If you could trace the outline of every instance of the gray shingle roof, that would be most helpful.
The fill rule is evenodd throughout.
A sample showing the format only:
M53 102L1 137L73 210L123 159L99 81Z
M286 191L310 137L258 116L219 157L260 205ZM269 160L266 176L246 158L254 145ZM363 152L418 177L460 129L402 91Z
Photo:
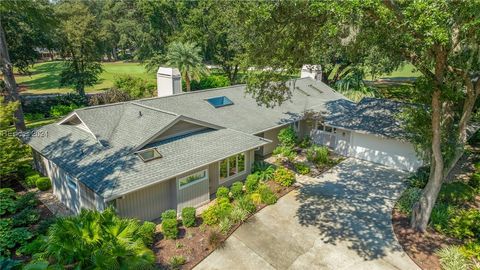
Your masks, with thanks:
M303 112L310 109L327 110L328 105L335 101L342 103L345 98L324 84L310 79L300 79L291 82L292 98L281 106L270 108L259 106L251 96L245 95L243 85L141 100L79 109L74 111L92 133L74 126L54 124L39 127L49 136L36 138L34 132L27 133L23 139L34 148L70 174L107 200L196 168L211 163L228 156L264 145L268 141L252 135L295 120L302 116ZM133 153L136 147L144 143L150 138L182 117L187 117L212 124L219 129L210 127L204 131L166 141L156 145L163 157L145 163ZM215 109L205 99L217 96L227 96L235 104Z
M329 111L332 112L325 117L325 123L332 126L367 133L374 134L390 138L405 139L407 135L402 127L397 115L407 106L414 106L411 104L404 103L391 100L374 98L363 98L358 104L345 102L339 106L338 102L333 102L327 106Z

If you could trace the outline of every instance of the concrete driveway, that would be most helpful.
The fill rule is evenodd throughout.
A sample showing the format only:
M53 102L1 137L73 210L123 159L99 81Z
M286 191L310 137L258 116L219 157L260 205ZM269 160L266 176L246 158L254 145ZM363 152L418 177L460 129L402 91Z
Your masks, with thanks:
M354 159L347 159L319 178L302 177L299 182L303 187L286 195L274 205L265 208L255 215L233 233L226 242L224 247L216 250L196 267L196 269L367 269L419 269L403 251L393 233L391 223L391 209L404 188L402 180L407 174L379 165Z

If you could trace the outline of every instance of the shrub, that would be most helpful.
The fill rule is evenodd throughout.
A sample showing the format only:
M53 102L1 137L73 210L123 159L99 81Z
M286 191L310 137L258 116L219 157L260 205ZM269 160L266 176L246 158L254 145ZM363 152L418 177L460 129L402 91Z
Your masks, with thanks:
M13 225L14 227L27 226L35 223L39 220L40 216L40 212L36 209L34 209L30 207L26 208L24 208L13 216Z
M45 114L41 113L27 113L24 115L25 121L35 121L40 120L45 118Z
M134 99L147 97L151 97L156 89L155 85L141 78L136 77L129 75L121 75L123 76L118 76L114 78L114 87L127 93L130 97Z
M202 77L198 82L193 80L192 82L191 80L191 89L194 90L198 90L215 88L229 86L230 82L228 78L224 76L220 75L210 75L208 76ZM186 88L185 83L181 84L184 85L186 90Z
M34 236L33 235L27 228L23 227L18 227L20 228L12 228L8 230L3 231L0 231L0 249L2 252L6 252L8 253L7 249L11 249L17 246L22 246L26 244L28 240L32 238Z
M178 234L178 228L177 226L178 224L176 219L164 219L161 224L162 224L162 231L166 239L176 239Z
M14 189L7 188L3 188L1 189L0 190L0 216L5 214L8 213L13 213L16 211L16 207L17 205L15 199L16 201L16 193L12 190Z
M476 173L480 173L480 162L478 162L474 164L474 168Z
M456 204L461 204L467 201L473 201L475 196L475 192L472 187L464 183L460 182L451 182L453 183L444 184L441 188L440 192L438 196L439 200L445 202Z
M324 146L318 146L314 145L307 149L306 154L307 160L316 164L324 164L328 163L328 148Z
M274 174L274 181L278 183L283 186L288 187L292 185L295 181L295 177L294 173L283 167L278 167L280 168L277 168Z
M51 116L56 117L60 117L68 114L76 109L77 109L80 107L74 104L69 104L71 105L56 105L52 107L51 106L50 112L49 112Z
M101 93L96 94L91 96L89 100L89 105L93 106L120 102L124 102L128 101L132 99L128 93L124 91L118 89L114 87L107 90Z
M253 203L257 205L261 204L262 202L261 195L258 193L252 193L250 196L252 200Z
M170 258L169 263L173 270L174 269L178 269L187 262L184 256L180 255L178 256L174 256Z
M273 150L273 154L276 155L280 155L286 158L291 161L295 159L296 155L296 152L289 146L280 146L282 145L278 146Z
M229 192L230 192L228 188L222 186L218 188L216 194L217 198L228 198L229 196Z
M297 137L295 132L292 126L288 126L288 127L281 129L278 134L278 139L281 145L284 146L290 147L290 148L294 146L297 140Z
M461 250L462 254L468 258L475 258L476 260L480 260L480 239L477 239L477 241L470 241L465 244L461 247Z
M247 193L251 193L255 191L257 189L259 182L259 178L258 174L254 173L256 174L251 174L247 176L245 183L245 188Z
M450 221L448 233L455 237L460 239L464 239L473 238L480 239L480 210L474 208L470 208L470 209L458 211L451 217Z
M216 204L215 204L211 206L202 213L203 222L208 225L213 225L217 224L224 218L229 216L231 212L233 207L231 203L229 202L227 198L218 198Z
M51 182L49 178L47 177L41 177L36 180L36 186L39 190L44 191L45 191L51 188Z
M249 213L253 213L256 211L256 207L252 200L250 196L242 196L235 201L236 205L241 209L246 211Z
M305 149L311 146L312 145L311 138L308 136L307 136L303 138L298 144L299 147Z
M222 235L216 230L211 230L208 236L208 243L211 248L215 249L221 245L222 243Z
M422 190L419 188L407 188L402 194L398 200L396 205L398 210L403 213L409 215L411 214L411 211L413 206L419 199L421 195Z
M26 187L32 188L36 187L36 181L40 178L41 178L40 174L37 173L26 177L25 180L25 184L28 186Z
M35 193L31 192L28 192L18 197L16 201L16 208L18 209L22 209L30 207L35 207L38 203Z
M469 180L468 185L472 187L475 191L476 193L480 193L480 173L474 173Z
M185 227L191 227L195 225L196 213L196 209L193 207L187 207L182 209L182 213L181 214L182 218L182 222Z
M233 208L233 206L230 202L226 201L222 201L224 202L218 203L215 206L215 211L218 218L218 220L222 219L229 216Z
M458 210L455 206L449 205L445 203L437 203L432 210L430 220L430 226L434 228L436 230L444 233L448 230L450 219L453 213L454 213Z
M239 181L233 183L230 189L233 198L238 198L243 195L243 183Z
M270 205L276 203L277 199L276 195L270 189L267 185L260 185L258 189L261 199L262 202L268 205Z
M236 223L245 221L248 217L249 213L246 210L242 209L237 205L233 208L233 209L230 215L230 219L231 219L233 223Z
M225 217L221 219L219 223L219 227L220 231L224 234L227 234L231 228L234 224L230 218L231 217Z
M42 252L45 248L46 241L45 236L40 236L35 239L29 243L20 247L16 252L16 254L20 256L23 255L31 255L36 254Z
M174 209L170 209L165 211L161 214L161 218L162 220L171 219L175 219L176 221L177 217L177 213Z
M421 166L423 167L418 168L417 172L408 178L409 186L411 187L415 187L423 189L426 185L428 181L430 172L430 167L428 166Z
M272 179L275 170L273 166L272 165L268 163L263 161L258 161L260 162L255 162L253 168L253 173L257 174L259 181L267 181Z
M138 235L145 245L148 245L146 246L153 244L154 236L156 228L156 224L152 222L146 221L139 227L138 231Z
M440 263L443 270L468 270L469 266L468 262L465 257L461 252L459 247L453 246L448 246L448 247L440 249L437 253L439 257Z
M309 173L310 173L310 167L307 165L303 163L295 163L294 165L297 172L303 175L305 175Z
M218 224L219 220L215 210L216 206L214 205L212 205L202 213L202 218L204 223L208 225L213 225Z

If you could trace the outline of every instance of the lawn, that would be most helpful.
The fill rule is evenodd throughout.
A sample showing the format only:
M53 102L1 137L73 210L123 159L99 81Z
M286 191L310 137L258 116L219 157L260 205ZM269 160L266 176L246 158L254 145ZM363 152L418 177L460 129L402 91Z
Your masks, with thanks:
M38 94L61 93L66 93L74 91L70 88L60 86L59 79L60 81L59 73L60 74L62 67L62 61L54 61L35 64L31 70L32 75L26 76L16 75L16 80L20 87L21 94ZM124 75L130 75L140 77L155 82L155 74L148 73L142 64L138 63L124 62L107 62L102 64L104 71L101 73L99 82L94 86L86 88L86 92L91 92L89 93L105 90L113 86L113 83L115 76Z

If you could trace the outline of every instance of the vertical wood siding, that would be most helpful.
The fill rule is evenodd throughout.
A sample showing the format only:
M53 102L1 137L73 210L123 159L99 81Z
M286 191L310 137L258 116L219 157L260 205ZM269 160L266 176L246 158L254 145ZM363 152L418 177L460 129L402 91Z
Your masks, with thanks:
M263 155L265 156L271 154L272 154L273 150L276 148L279 143L278 138L278 132L286 126L282 126L263 132L264 136L263 137L267 139L272 141L273 142L263 146Z
M142 189L125 195L123 198L116 200L116 205L119 216L136 218L144 220L151 220L159 218L162 212L169 209L175 209L175 195L172 196L172 186L175 185L175 179L171 179Z
M233 177L227 181L220 184L219 179L219 166L218 162L209 165L209 171L211 172L210 185L210 193L213 194L215 193L219 186L227 186L227 187L231 186L234 182L239 181L243 181L246 179L247 175L251 172L254 161L255 150L251 150L245 153L245 157L246 167L244 172Z
M189 206L193 207L197 207L202 205L210 201L209 186L209 179L207 179L181 189L179 187L179 179L194 173L207 169L209 171L207 166L200 169L189 172L177 177L176 181L177 193L177 212L179 213L184 208Z

